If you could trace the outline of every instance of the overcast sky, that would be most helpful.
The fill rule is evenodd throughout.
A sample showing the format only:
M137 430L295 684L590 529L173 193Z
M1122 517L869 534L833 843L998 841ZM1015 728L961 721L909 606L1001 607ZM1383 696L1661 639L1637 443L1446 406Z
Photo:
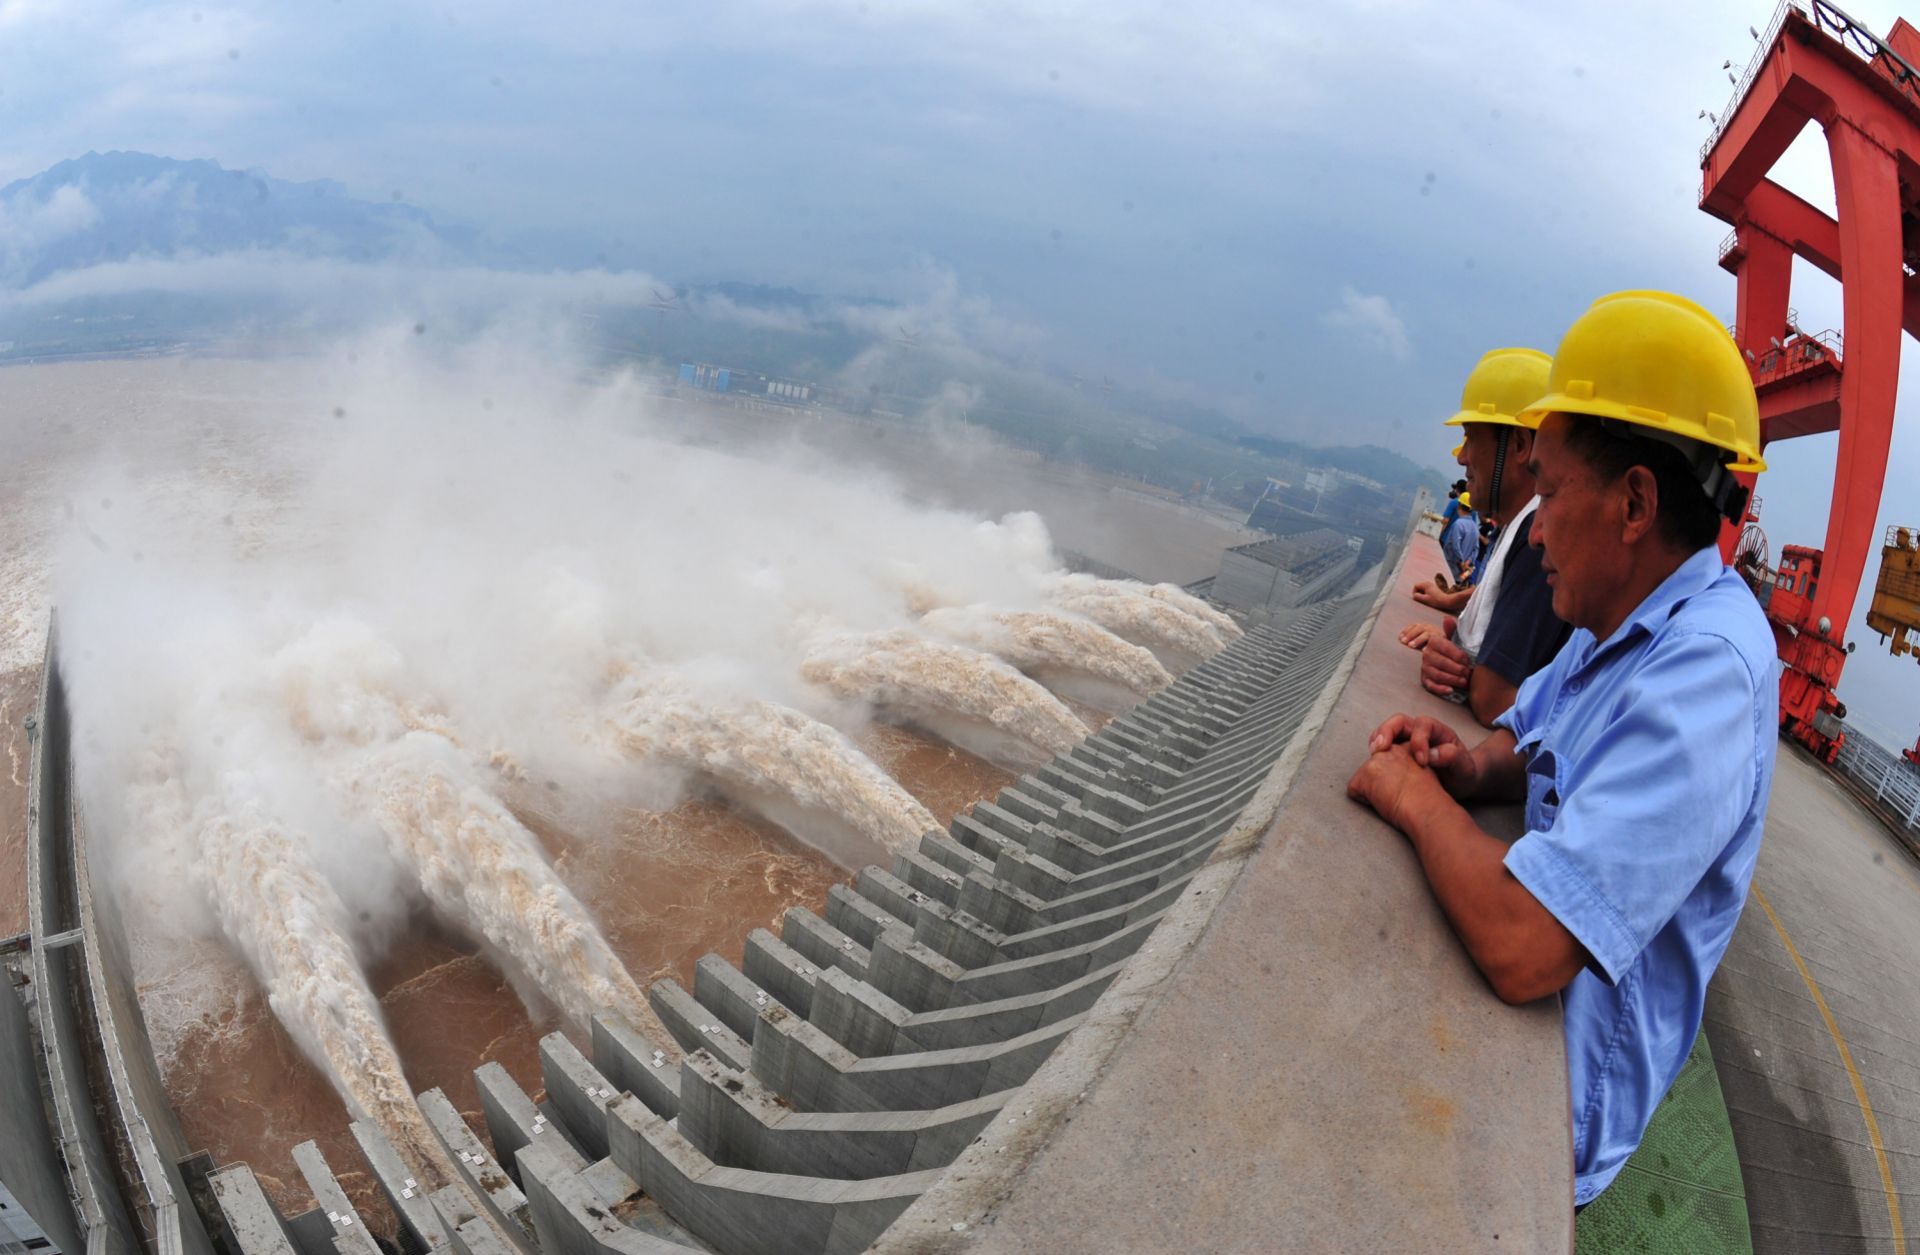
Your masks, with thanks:
M1257 3L1157 4L733 0L660 7L490 0L402 5L325 0L251 6L0 0L0 180L23 176L90 149L128 148L262 169L286 179L337 178L363 198L402 198L447 219L545 239L574 257L690 282L737 279L915 301L942 291L1021 329L1032 357L1186 393L1285 435L1389 443L1438 468L1450 443L1437 426L1481 350L1510 343L1552 349L1564 326L1597 294L1626 287L1673 287L1732 319L1735 283L1714 264L1725 226L1698 211L1698 147L1732 91L1722 61L1742 70L1773 10L1764 3ZM1821 543L1835 446L1828 436L1777 447L1761 489L1772 542ZM1879 646L1865 628L1843 692L1890 739L1914 736L1920 674L1871 655ZM1909 422L1898 434L1884 517L1920 523L1920 435ZM1831 183L1816 132L1783 162L1787 185L1830 207ZM1807 327L1839 325L1837 288L1803 273L1794 300ZM1883 31L1896 13L1890 0L1849 0L1853 13Z

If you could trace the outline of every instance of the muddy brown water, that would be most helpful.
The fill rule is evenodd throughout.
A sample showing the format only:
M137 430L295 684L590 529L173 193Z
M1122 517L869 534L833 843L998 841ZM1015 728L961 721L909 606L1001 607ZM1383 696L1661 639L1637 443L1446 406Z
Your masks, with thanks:
M539 837L563 879L597 917L615 950L643 985L668 976L691 989L694 966L709 951L739 963L747 934L757 926L778 932L782 915L794 905L821 910L829 888L853 875L771 824L714 801L694 800L663 814L623 811L613 832L568 833L530 805L517 812ZM291 1148L308 1137L315 1140L370 1225L391 1232L392 1220L348 1130L350 1116L321 1072L308 1061L274 1015L243 964L211 949L204 959L239 985L227 1011L180 1034L165 1080L189 1145L209 1151L220 1163L247 1162L281 1211L291 1214L311 1205L311 1197L292 1162ZM541 1036L564 1027L550 1009L531 1013L500 971L466 939L422 917L367 970L413 1089L440 1088L484 1138L473 1070L496 1061L532 1095L542 1093L537 1048ZM879 726L859 739L862 747L943 823L1013 780L1008 772L913 731Z
M6 758L0 773L0 836L0 938L10 937L28 930L26 881L27 789L29 746L22 721L34 710L38 699L39 667L15 669L0 675L0 742L4 742Z

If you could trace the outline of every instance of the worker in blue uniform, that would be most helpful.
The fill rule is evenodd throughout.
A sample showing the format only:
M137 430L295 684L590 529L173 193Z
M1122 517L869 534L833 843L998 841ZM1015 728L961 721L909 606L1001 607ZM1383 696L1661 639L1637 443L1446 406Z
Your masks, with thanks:
M1562 999L1572 1110L1576 1209L1604 1191L1639 1143L1653 1111L1683 1066L1701 1022L1706 988L1731 938L1755 869L1775 758L1777 701L1774 638L1753 597L1716 548L1720 519L1740 520L1747 495L1733 473L1761 470L1757 404L1745 361L1717 319L1697 305L1666 293L1626 292L1599 300L1569 329L1554 359L1548 393L1520 416L1538 431L1532 454L1539 498L1531 535L1553 588L1553 610L1577 629L1553 662L1527 680L1492 734L1472 747L1433 717L1397 715L1378 728L1348 790L1408 836L1441 908L1497 995L1515 1005L1556 994ZM1509 846L1484 832L1460 802L1525 798L1526 834Z
M1401 636L1402 643L1421 652L1420 682L1427 690L1463 704L1478 722L1489 727L1512 703L1520 684L1556 656L1571 629L1551 611L1551 591L1528 539L1535 507L1533 477L1527 465L1535 435L1515 417L1546 391L1552 361L1545 353L1525 348L1499 348L1482 355L1463 388L1460 408L1445 424L1460 428L1464 438L1454 457L1469 473L1470 490L1460 496L1500 529L1482 557L1475 532L1467 532L1475 562L1463 596L1436 594L1423 581L1412 589L1415 600L1447 612L1439 624L1412 624Z
M1448 578L1463 586L1472 584L1471 576L1479 555L1480 543L1480 515L1471 506L1470 494L1463 493L1450 507L1454 509L1454 517L1445 527L1441 536L1442 552L1448 563Z

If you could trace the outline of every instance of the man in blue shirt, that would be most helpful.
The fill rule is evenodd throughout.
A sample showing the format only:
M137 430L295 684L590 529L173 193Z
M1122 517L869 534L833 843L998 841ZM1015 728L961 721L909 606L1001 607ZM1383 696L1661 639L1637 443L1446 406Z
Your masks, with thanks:
M1550 392L1521 417L1539 430L1533 453L1539 499L1531 541L1540 551L1558 614L1577 628L1554 662L1527 681L1494 733L1472 749L1433 718L1396 716L1378 728L1348 790L1409 836L1436 897L1471 956L1502 1000L1518 1004L1561 993L1572 1105L1576 1208L1603 1192L1637 1146L1653 1111L1682 1067L1700 1024L1706 987L1727 946L1748 892L1762 835L1776 747L1777 677L1773 636L1753 597L1715 549L1720 518L1740 519L1746 495L1731 473L1760 469L1757 405L1744 361L1716 319L1698 306L1667 294L1634 292L1601 299L1572 326L1556 355ZM1525 797L1527 833L1509 847L1480 830L1459 800Z
M1448 523L1441 537L1441 547L1448 564L1448 579L1458 583L1469 583L1472 568L1477 564L1480 544L1479 514L1460 502L1454 502L1458 507L1452 521Z
M1464 386L1460 410L1445 422L1460 429L1464 438L1454 457L1468 472L1470 491L1459 498L1464 507L1470 498L1500 530L1475 568L1470 595L1465 600L1424 597L1422 585L1414 589L1415 600L1450 612L1437 627L1415 624L1402 634L1402 642L1421 651L1420 681L1427 690L1465 705L1477 721L1487 727L1512 704L1519 685L1557 654L1570 629L1551 611L1551 595L1535 551L1527 543L1535 508L1533 475L1527 465L1535 435L1516 416L1546 391L1552 359L1535 349L1501 348L1483 354Z

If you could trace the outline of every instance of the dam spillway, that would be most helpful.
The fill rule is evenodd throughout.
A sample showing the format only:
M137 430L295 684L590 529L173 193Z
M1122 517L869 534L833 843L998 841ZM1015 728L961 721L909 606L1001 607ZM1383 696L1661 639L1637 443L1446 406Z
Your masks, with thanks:
M609 1012L594 1017L590 1051L556 1032L540 1042L541 1102L493 1064L477 1073L486 1136L481 1139L437 1090L420 1095L421 1110L461 1179L424 1184L370 1123L352 1130L408 1246L556 1251L593 1249L860 1250L877 1239L983 1129L1012 1110L1031 1073L1080 1025L1229 835L1259 821L1248 807L1320 698L1374 601L1361 595L1317 605L1280 630L1260 627L940 832L829 892L824 913L789 910L778 935L755 929L737 967L711 954L699 962L691 990L667 979L646 990L650 1008L672 1040L654 1041ZM80 1242L96 1232L127 1249L344 1250L373 1240L338 1180L349 1172L306 1145L294 1155L318 1208L282 1217L248 1166L215 1164L182 1143L166 1105L120 953L116 922L94 918L86 850L65 785L69 732L57 658L50 658L35 732L33 1017L54 1029L40 1032L39 1071L52 1101L53 1172L81 1203Z
M120 921L101 909L66 783L67 709L54 666L32 719L33 931L9 943L12 986L0 1000L0 1179L54 1250L326 1253L399 1248L542 1252L1059 1250L1400 1248L1573 1250L1564 1060L1556 1008L1500 1006L1451 936L1403 842L1340 792L1370 729L1390 709L1445 712L1409 686L1397 633L1418 614L1405 595L1433 546L1417 534L1378 592L1321 604L1280 628L1258 628L1101 731L893 859L747 938L738 964L708 954L685 983L657 982L647 993L669 1040L650 1040L603 1014L584 1038L552 1033L538 1044L538 1085L491 1064L476 1075L477 1103L429 1089L419 1106L455 1175L429 1190L373 1128L356 1124L343 1154L302 1143L292 1157L316 1207L281 1210L252 1168L199 1154L179 1136L128 979ZM1912 1017L1885 956L1918 953L1910 906L1920 875L1900 844L1810 763L1784 757L1758 879L1772 910L1748 910L1709 998L1706 1036L1618 1188L1582 1216L1581 1251L1636 1233L1694 1249L1794 1251L1816 1233L1849 1232L1873 1250L1896 1238L1916 1140L1895 1037ZM1860 1140L1864 1109L1844 1062L1873 1097L1888 1175ZM1489 831L1518 835L1517 809L1483 812ZM1831 938L1838 900L1860 916Z

